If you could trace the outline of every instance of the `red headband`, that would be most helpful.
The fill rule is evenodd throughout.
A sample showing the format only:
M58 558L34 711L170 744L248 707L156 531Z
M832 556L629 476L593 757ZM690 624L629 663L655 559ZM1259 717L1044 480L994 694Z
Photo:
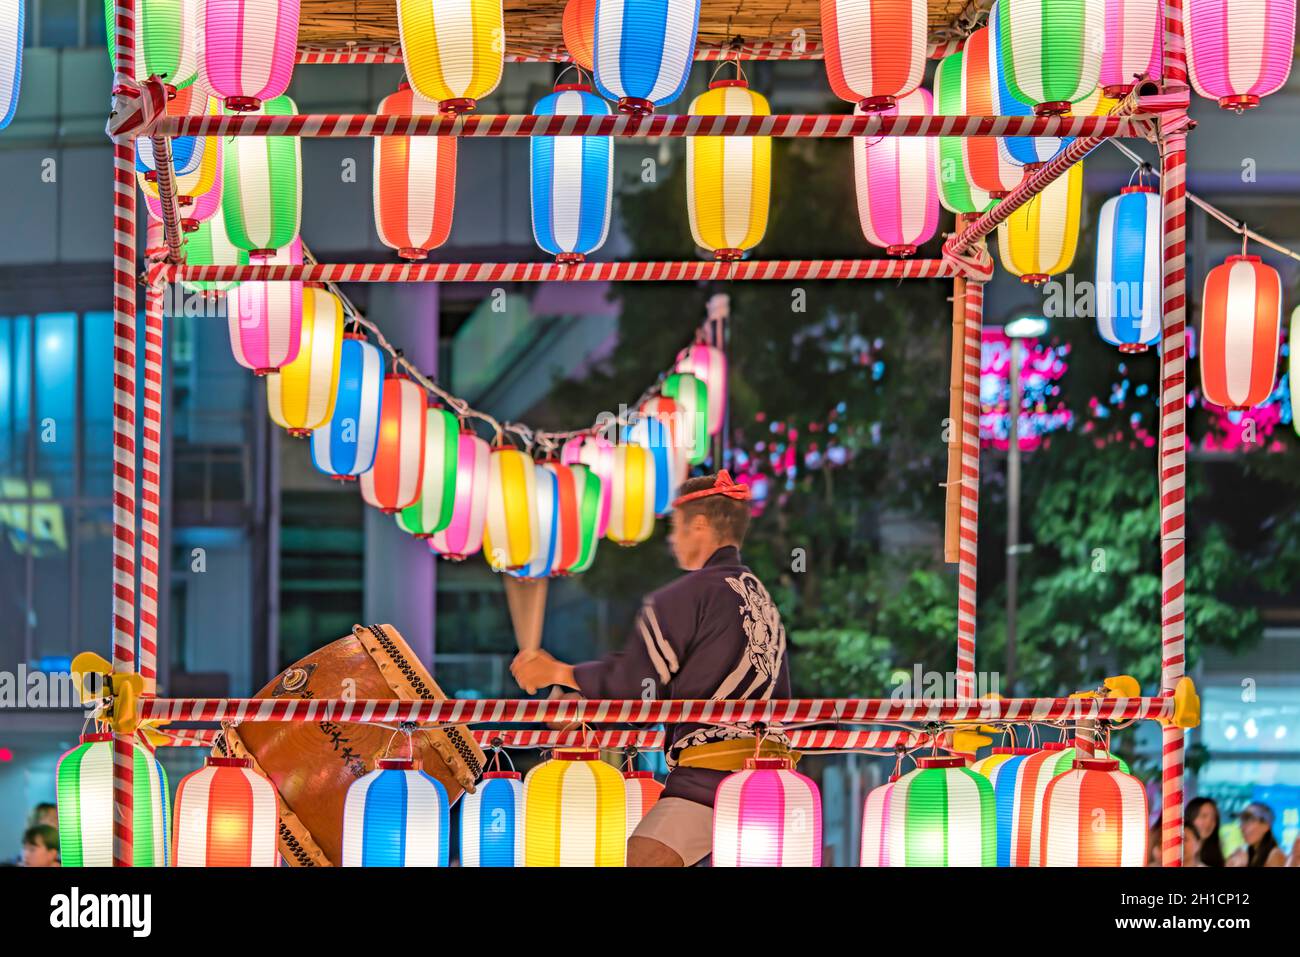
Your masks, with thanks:
M750 486L733 482L727 470L720 470L712 487L691 492L676 498L672 503L672 507L676 508L690 501L714 495L723 495L736 500L749 500L751 496Z

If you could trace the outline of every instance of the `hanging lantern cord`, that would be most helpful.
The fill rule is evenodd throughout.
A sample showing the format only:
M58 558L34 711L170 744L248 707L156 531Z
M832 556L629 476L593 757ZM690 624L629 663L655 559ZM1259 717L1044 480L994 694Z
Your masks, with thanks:
M578 75L578 83L590 86L591 82L590 76L576 63L570 63L562 68L556 77L554 85L555 87L559 86L566 73L573 69Z

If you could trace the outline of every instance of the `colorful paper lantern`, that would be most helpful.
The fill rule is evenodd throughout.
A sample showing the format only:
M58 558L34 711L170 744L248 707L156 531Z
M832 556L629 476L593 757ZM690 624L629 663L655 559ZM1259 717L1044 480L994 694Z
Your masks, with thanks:
M582 557L583 537L581 503L586 477L583 467L572 467L555 460L541 462L538 468L538 476L543 470L555 478L555 499L553 560L547 572L552 575L565 575L571 573ZM539 520L540 528L544 526Z
M615 768L599 759L599 750L594 748L555 749L552 759L530 770L524 782L525 822L525 865L531 867L624 867L626 855L626 798L623 778Z
M440 136L386 136L374 138L373 206L376 229L382 242L397 251L400 257L411 260L425 260L429 250L440 247L447 241L452 223L455 203L457 166L457 138ZM422 96L403 82L398 90L380 102L378 114L432 115L440 113L439 104Z
M426 410L421 484L417 501L401 510L396 516L397 526L418 538L426 538L447 527L451 520L455 502L455 484L458 461L460 427L458 418L446 409L431 405Z
M610 487L612 480L612 462L613 446L603 436L592 434L572 437L563 444L561 451L561 461L567 465L581 464L588 467L600 483L600 494L596 532L596 539L604 538L608 526L610 506Z
M793 770L792 762L785 758L746 758L743 769L724 778L717 788L714 809L712 860L713 867L819 867L822 855L822 815L820 793L814 781Z
M1031 202L1020 207L998 226L997 243L1000 259L1007 271L1020 277L1023 283L1038 285L1071 266L1076 252L1082 206L1083 163L1076 163L1063 175L1051 183Z
M268 101L281 96L289 86L297 52L299 20L299 0L197 0L196 55L200 84L222 99L227 110L252 113Z
M223 151L220 137L196 137L186 172L175 170L174 187L182 232L194 232L199 224L212 219L222 202L224 181ZM137 173L137 181L144 194L148 211L153 220L162 221L164 217L155 172ZM215 101L205 96L189 97L188 93L178 94L177 99L186 98L192 100L192 110L172 112L172 106L176 100L169 102L169 116L215 114ZM137 140L137 157L141 141L148 144L149 140Z
M358 333L346 333L341 346L338 382L333 413L327 423L313 431L311 437L311 456L316 468L334 479L351 481L372 468L377 447L382 406L383 359L379 349L365 341L365 337Z
M1043 816L1039 858L1034 862L1037 866L1096 867L1144 867L1147 862L1147 799L1142 781L1120 770L1119 761L1104 759L1075 759L1072 768L1049 781L1043 799Z
M221 206L217 203L212 218L198 224L198 228L185 237L185 257L187 265L204 266L241 266L250 264L247 251L233 245L228 238ZM203 292L222 292L240 285L239 281L208 281L182 280L183 287L192 291ZM227 301L227 310L231 304Z
M113 736L108 733L82 734L79 744L60 757L55 773L60 856L63 867L108 867L113 865ZM154 756L141 746L133 744L132 824L133 830L132 862L135 867L167 866L170 812L166 773Z
M594 32L597 0L568 0L564 8L562 19L562 32L564 45L572 60L588 73L592 72L594 65Z
M10 0L0 5L0 130L4 130L12 121L17 105L21 88L22 58L25 35L25 0Z
M531 204L533 234L537 245L563 263L580 262L605 243L608 232L612 199L613 165L613 139L606 136L535 136L530 138ZM558 84L553 91L538 102L533 112L538 115L610 115L610 107L584 83Z
M495 90L502 76L505 50L505 32L502 0L398 0L397 9L400 40L407 74L411 86L425 98L439 102L444 113L462 113L474 110L478 101Z
M488 491L483 543L486 558L493 569L499 571L518 570L527 565L532 558L539 534L535 507L536 487L535 467L531 458L522 451L503 445L492 449L489 465Z
M195 79L197 68L197 54L196 49L199 0L137 0L135 10L135 80L142 81L155 74L174 89L179 90L190 86ZM116 0L105 0L104 5L107 44L112 68L116 73Z
M681 412L676 400L662 395L655 395L645 400L640 407L640 414L659 420L667 432L670 471L668 488L669 504L676 493L676 489L688 476L690 467L689 452L686 446L686 428L683 422ZM679 360L678 369L684 373L688 371Z
M992 28L984 27L971 34L963 47L961 65L961 113L967 115L995 115L994 91L998 81L996 50L992 47ZM1003 198L1023 180L1023 169L1013 163L998 149L997 137L961 137L966 172L975 186L993 199Z
M679 437L691 465L701 464L709 455L708 429L708 411L709 403L708 390L704 382L693 374L673 373L666 377L661 388L662 394L676 402L682 425L682 431Z
M296 437L306 437L330 420L336 398L343 329L342 305L336 296L324 289L308 285L303 290L303 309L297 356L274 373L266 376L268 409L273 421Z
M533 473L533 493L531 508L535 535L531 554L523 567L508 573L517 577L536 579L549 577L556 569L558 549L558 481L555 473L535 463Z
M524 789L520 774L512 771L489 771L484 773L475 791L464 795L460 801L460 858L462 867L520 867L524 865Z
M1291 408L1293 429L1300 435L1300 360L1300 325L1300 305L1292 311L1288 341L1290 345L1288 368L1290 402Z
M460 561L477 552L482 547L488 488L490 450L488 443L470 431L462 429L458 437L455 491L452 517L446 528L436 532L427 540L433 552L451 560Z
M687 200L689 221L696 245L711 251L717 260L739 260L762 239L767 227L771 180L771 138L763 136L701 136L687 138ZM770 115L770 106L762 95L748 88L747 82L742 79L718 80L709 84L709 90L693 99L688 111L689 115L716 115L739 116Z
M229 240L255 257L269 255L298 239L301 218L302 171L300 138L292 136L236 136L228 138L224 153L223 211ZM276 96L252 111L260 115L294 115L298 107L289 96Z
M1229 256L1224 263L1209 270L1204 283L1200 345L1200 366L1203 401L1230 410L1243 410L1263 403L1271 394L1275 384L1280 340L1282 294L1279 273L1256 256L1244 255Z
M1160 340L1162 320L1161 274L1162 232L1161 202L1156 188L1145 185L1124 187L1119 196L1108 199L1102 206L1097 227L1096 282L1096 301L1098 328L1101 337L1124 353L1142 353Z
M203 157L203 146L209 138L192 136L170 138L173 171L177 178L191 172L199 165ZM201 115L214 109L215 101L199 88L192 84L178 92L167 101L165 109L168 116ZM139 137L135 144L136 167L137 173L144 173L148 182L156 182L156 167L152 137Z
M641 446L650 453L654 475L654 515L661 516L670 513L678 484L676 477L676 463L669 430L658 418L638 414L625 431L625 443Z
M694 58L700 9L698 0L597 0L594 28L593 76L598 90L605 98L617 101L619 112L643 114L676 99L684 90Z
M1018 756L1027 756L1036 752L1036 748L1018 747L994 747L988 756L974 761L970 766L971 770L993 781L998 768Z
M981 213L990 207L992 201L988 194L975 185L966 164L964 137L938 136L936 174L940 205L952 213ZM933 101L939 115L961 115L964 109L964 53L958 52L944 57L937 66L934 81Z
M1258 106L1261 97L1271 94L1284 85L1290 73L1296 33L1296 0L1238 0L1228 3L1217 0L1183 0L1182 19L1189 78L1194 89L1201 96L1217 100L1221 108L1240 111Z
M251 761L246 758L208 756L204 767L184 777L177 786L175 815L175 865L181 867L274 867L278 865L278 804L275 788L269 780L251 768Z
M1099 73L1099 82L1106 97L1119 98L1129 94L1137 77L1147 76L1157 80L1162 74L1164 33L1165 29L1165 4L1159 0L1104 0L1105 42Z
M894 785L890 797L889 866L992 867L996 861L996 837L994 791L989 780L967 767L962 757L923 757L918 759L916 769L902 776Z
M403 374L394 373L386 376L383 383L377 444L373 466L360 475L359 483L363 501L387 514L394 514L416 502L422 489L427 420L427 397L424 388Z
M937 146L935 137L855 137L853 144L855 186L860 226L867 242L885 249L888 255L903 257L914 255L918 247L933 237L938 227L939 204L936 172ZM930 115L932 111L931 93L926 90L919 89L897 100L897 105L884 111L885 115Z
M611 508L607 537L623 546L630 546L646 540L653 533L655 514L656 472L653 454L647 449L638 445L621 444L615 447L613 454L613 476L611 484Z
M1102 55L1106 40L1105 0L999 0L998 21L1000 43L997 55L1011 93L1023 102L1033 105L1038 116L1067 113L1071 104L1087 97L1098 86Z
M856 104L862 113L879 112L894 106L896 99L911 94L922 82L927 52L928 13L926 0L820 0L820 15L827 76L832 89L839 98Z
M626 832L629 838L645 816L661 797L664 790L664 784L656 780L652 772L641 770L623 771L626 800Z
M709 435L717 435L723 427L726 412L728 388L726 355L721 348L704 343L695 343L678 353L674 371L693 374L706 385L708 397L708 407L707 430Z
M336 297L318 288L320 295L304 293L303 283L296 281L248 281L231 290L227 297L227 316L232 352L237 362L261 377L276 372L296 359L300 352L305 300L314 308L324 310L336 306L341 321L342 308ZM302 261L301 242L297 240L280 252L267 264L301 265Z
M579 535L578 556L574 564L567 569L568 574L577 574L587 571L594 561L600 538L598 531L602 500L607 501L607 487L587 465L575 464L568 466L575 478L575 493Z
M449 867L449 798L444 785L421 768L417 760L384 758L377 761L377 768L353 782L348 789L343 812L343 867Z
M860 867L890 867L890 795L900 775L891 775L888 782L870 791L865 799L861 821Z

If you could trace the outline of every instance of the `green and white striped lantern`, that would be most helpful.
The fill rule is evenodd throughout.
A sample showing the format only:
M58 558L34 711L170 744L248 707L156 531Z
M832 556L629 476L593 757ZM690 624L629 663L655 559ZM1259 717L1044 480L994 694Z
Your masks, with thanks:
M200 222L197 230L185 235L185 255L187 265L200 266L241 266L249 264L248 252L232 244L227 235L223 210L219 205L211 219ZM239 286L239 281L203 281L183 280L183 286L188 290L201 292L206 291L220 292Z
M1024 103L1033 106L1036 115L1056 115L1068 112L1071 104L1091 95L1098 85L1105 44L1105 0L999 0L996 12L999 38L998 65L1012 95Z
M708 390L704 381L691 373L672 373L665 378L661 390L664 396L675 400L682 417L678 432L678 442L684 444L690 465L702 464L710 452L708 437Z
M107 732L83 735L79 745L61 756L56 772L56 789L61 862L64 867L108 867L113 865L113 736ZM154 756L138 743L134 748L133 795L133 866L167 866L169 857L170 803L166 773Z
M593 564L600 538L598 531L601 501L601 480L588 465L573 462L570 466L574 474L578 505L580 536L579 559L569 570L569 574L577 574L587 571Z
M136 81L142 81L155 73L174 89L184 89L194 82L197 70L196 40L198 0L136 0L135 38L136 42ZM115 0L105 0L104 6L108 49L112 67L116 72L115 29Z
M889 799L889 866L925 867L996 866L995 793L988 779L967 767L965 759L960 757L924 757L919 759L917 769L900 778L893 786Z
M300 138L287 136L232 136L225 139L222 204L227 235L231 243L256 257L267 257L292 243L299 235L301 215L302 171ZM264 102L258 110L240 115L297 115L296 103L288 96L283 95Z
M961 137L941 135L938 139L938 161L936 171L939 199L944 208L953 213L982 213L994 203L988 193L975 187L967 171ZM963 74L963 53L956 52L941 59L935 73L933 95L936 115L957 116L964 114L962 90Z
M420 497L411 505L399 511L396 516L397 525L408 533L420 538L426 538L446 528L452 520L455 502L459 446L460 423L457 417L445 408L431 407L426 410L426 422L420 490Z

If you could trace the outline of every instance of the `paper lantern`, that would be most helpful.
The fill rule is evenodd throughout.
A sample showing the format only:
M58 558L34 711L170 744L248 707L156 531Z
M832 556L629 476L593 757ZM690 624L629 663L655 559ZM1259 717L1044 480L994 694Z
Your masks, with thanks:
M531 554L523 567L508 573L516 577L536 579L549 577L556 570L558 537L558 481L555 473L535 464L533 472L534 485L531 509L535 534Z
M439 247L447 241L452 223L456 192L457 158L457 138L440 136L386 136L374 138L373 206L376 229L382 242L397 251L401 258L413 260L426 259L429 250ZM425 98L404 83L379 104L378 114L431 115L439 113L439 103Z
M113 865L113 736L108 733L82 734L79 744L60 757L55 773L60 857L63 867L108 867ZM135 867L164 866L168 863L168 839L170 824L167 777L161 765L145 748L133 744L132 826L133 830L132 862Z
M334 409L329 421L311 433L311 456L316 468L336 480L351 481L372 468L377 447L382 404L383 359L379 350L358 333L346 333L341 346L338 381Z
M202 86L223 99L228 111L253 112L266 102L282 95L289 85L297 52L299 20L299 0L197 0L196 53L199 79Z
M698 0L598 0L595 11L593 73L597 89L605 98L617 101L620 112L643 114L676 99L684 89L694 60L700 5Z
M305 295L303 283L296 281L248 281L230 291L227 297L227 315L232 351L237 362L260 376L275 372L294 361L300 353L305 300L314 308L326 311L336 306L341 322L342 308L336 297L320 289ZM269 261L268 265L300 265L302 261L301 242L296 240Z
M444 113L462 113L474 110L478 101L495 90L502 76L505 48L505 32L502 0L398 0L397 9L400 40L408 79L412 87L425 98L439 102Z
M714 808L712 862L713 867L816 867L822 864L822 815L819 789L811 779L794 771L791 761L785 758L746 758L743 770L724 777L717 789Z
M722 349L705 343L695 343L678 353L674 371L693 374L706 385L708 397L708 407L707 430L709 435L717 435L722 429L725 419L728 389L726 356Z
M1288 341L1290 345L1288 366L1290 402L1293 428L1300 436L1300 364L1297 360L1300 355L1300 305L1292 311Z
M252 769L249 758L207 756L204 767L184 777L177 786L175 815L175 865L181 867L275 867L278 863L278 806L275 788L269 780Z
M596 529L596 538L604 538L608 526L610 506L610 487L612 480L612 460L613 446L602 436L592 434L572 437L563 444L561 451L561 460L565 465L581 464L588 467L600 483L600 496Z
M961 65L961 115L995 115L994 90L998 81L996 51L992 45L992 30L987 26L972 33L963 47ZM975 187L994 199L1000 199L1021 183L1024 169L1012 163L999 149L996 137L961 137L965 169Z
M298 239L301 217L302 171L300 138L291 136L236 136L228 138L224 153L223 211L230 242L255 256L267 256ZM292 115L297 113L297 105L288 96L277 96L254 111L260 115Z
M460 858L462 867L520 867L524 865L524 821L525 817L524 790L520 774L512 771L488 771L483 774L475 791L464 795L460 801Z
M1102 205L1097 228L1096 281L1096 302L1098 330L1103 339L1125 353L1143 352L1160 340L1162 321L1162 223L1160 198L1154 186L1138 185L1124 188L1119 196L1110 198Z
M613 452L613 476L611 484L611 508L607 537L623 546L630 546L646 540L653 532L655 515L656 477L654 458L651 452L642 446L621 444Z
M306 437L331 419L336 396L343 330L342 306L337 297L323 288L307 285L303 291L303 309L297 357L266 377L269 414L274 422L296 437Z
M562 19L562 32L564 45L572 60L588 73L592 72L594 65L594 31L597 0L568 0L564 8Z
M1072 768L1049 781L1043 799L1044 805L1039 857L1034 863L1039 866L1094 867L1144 867L1147 861L1147 799L1142 781L1121 771L1118 761L1103 759L1076 759Z
M1200 345L1200 367L1203 398L1205 402L1232 410L1243 410L1263 403L1271 394L1275 384L1280 338L1282 294L1279 273L1256 257L1242 254L1228 257L1224 263L1209 270L1204 283Z
M897 99L914 91L922 82L927 52L928 14L926 0L820 0L820 16L827 77L833 91L839 98L856 104L862 113L878 112L892 107Z
M1038 116L1067 113L1071 104L1087 97L1098 85L1103 50L1106 42L1104 0L999 0L998 21L1000 43L997 55L1011 93L1023 102L1033 105Z
M900 775L891 775L888 782L870 791L865 799L861 821L860 867L890 867L890 795Z
M763 136L701 136L687 138L687 200L689 221L696 245L711 251L717 260L738 260L761 240L767 227L771 180L771 138ZM771 115L770 105L762 95L749 89L745 79L713 81L706 92L693 99L688 111L689 115L719 115L738 116Z
M524 567L531 560L539 534L535 507L536 487L535 467L531 458L522 451L503 445L492 449L489 465L487 506L483 539L485 556L493 570L516 570Z
M447 867L449 863L449 799L445 787L412 759L384 759L377 761L377 768L353 782L348 789L343 812L343 867Z
M194 232L200 223L211 220L221 206L224 183L223 151L220 137L193 138L193 144L187 171L175 170L174 187L181 227L184 232ZM137 180L145 196L147 209L153 221L163 221L163 211L154 172L137 173ZM216 115L215 101L205 96L189 97L187 93L177 95L177 100L185 97L192 100L192 109L173 112L171 108L176 100L169 102L169 115ZM137 157L141 143L150 143L150 140L137 140Z
M221 205L217 203L212 218L198 224L198 228L185 237L184 245L186 264L197 266L241 266L249 264L248 252L230 243L226 231ZM209 281L181 280L186 289L198 292L223 292L241 284L237 281ZM227 301L228 311L231 304Z
M447 527L451 520L455 502L455 484L458 462L460 426L458 418L446 409L431 405L426 411L421 481L418 500L397 513L396 520L399 527L418 538L426 538Z
M975 185L966 164L964 138L953 136L938 137L936 169L939 202L948 211L956 213L981 213L990 207L991 201L989 194ZM938 115L961 115L964 109L964 53L958 52L941 58L935 73L933 99Z
M664 784L656 780L652 772L640 770L623 771L626 801L626 833L630 837L643 818L658 801L664 790Z
M203 157L203 147L207 141L207 137L185 136L170 138L173 171L177 178L191 172L199 165ZM201 115L214 109L215 101L196 86L191 85L176 93L165 105L166 116ZM149 136L135 139L136 173L144 173L147 181L156 183L156 166L152 140Z
M992 782L999 767L1017 756L1026 756L1036 753L1037 749L1025 747L994 747L988 756L975 761L970 766L971 770L986 777Z
M1296 0L1235 0L1231 4L1218 0L1183 0L1182 20L1190 82L1197 93L1204 97L1217 100L1221 108L1240 111L1258 106L1261 97L1273 93L1285 84L1291 69L1296 31Z
M690 464L700 464L707 458L710 451L707 432L709 399L707 388L702 380L692 374L674 373L666 377L661 388L662 394L676 401L683 431L679 437Z
M436 553L451 560L460 561L477 552L482 547L488 488L490 449L487 442L468 430L463 429L459 432L456 465L455 494L451 520L445 528L433 534L428 540L430 549Z
M135 7L135 80L142 81L153 75L159 76L170 87L177 90L189 87L195 79L197 67L196 47L199 0L137 0ZM112 68L116 73L116 0L105 0L104 5L107 44Z
M890 828L889 866L992 867L996 861L995 807L993 786L985 777L968 768L963 757L923 757L918 759L916 769L901 777L894 785L889 798Z
M605 136L535 136L530 138L530 190L533 233L537 245L563 263L580 262L605 243L608 232L612 199L613 165L613 138ZM610 115L610 107L584 83L559 84L536 104L533 112L538 115Z
M675 497L678 483L676 479L676 465L669 429L657 418L638 414L625 431L625 443L642 447L650 454L654 477L654 514L660 516L670 513L672 509L671 503Z
M403 374L394 373L386 376L383 383L377 445L372 467L360 475L359 483L363 501L387 514L393 514L415 503L422 489L427 420L427 397L424 388Z
M937 145L935 137L855 137L853 144L855 186L860 226L867 242L885 249L889 255L903 257L915 254L917 247L933 237L938 227L939 201L936 175ZM897 106L886 109L885 115L930 115L932 111L931 93L922 88L897 100Z
M686 430L678 404L674 399L661 395L655 395L645 400L640 407L640 414L657 419L667 431L667 437L670 468L668 494L670 506L678 486L688 477L690 466L689 451L686 447Z
M542 462L538 468L538 476L544 471L555 478L555 496L553 560L547 574L558 575L568 575L580 561L584 544L582 522L582 497L587 476L581 466L569 466L553 459Z
M1105 43L1099 71L1099 83L1107 97L1118 98L1127 95L1133 88L1136 78L1143 76L1158 79L1162 76L1165 5L1161 0L1104 0Z
M626 798L623 778L615 768L599 759L599 750L594 748L555 749L552 759L530 770L524 782L525 822L525 865L531 867L624 867L626 855Z
M607 502L607 485L601 481L587 465L575 464L569 466L575 478L575 493L579 535L578 556L574 564L567 569L568 574L576 574L587 571L594 561L600 537L598 532L602 501Z
M1010 273L1021 277L1022 282L1037 285L1070 267L1076 253L1082 204L1083 163L1076 163L1063 175L1051 183L1032 201L1017 209L997 229L999 255L1003 265Z
M0 130L4 130L11 122L15 113L20 93L25 27L24 0L10 0L0 5Z

